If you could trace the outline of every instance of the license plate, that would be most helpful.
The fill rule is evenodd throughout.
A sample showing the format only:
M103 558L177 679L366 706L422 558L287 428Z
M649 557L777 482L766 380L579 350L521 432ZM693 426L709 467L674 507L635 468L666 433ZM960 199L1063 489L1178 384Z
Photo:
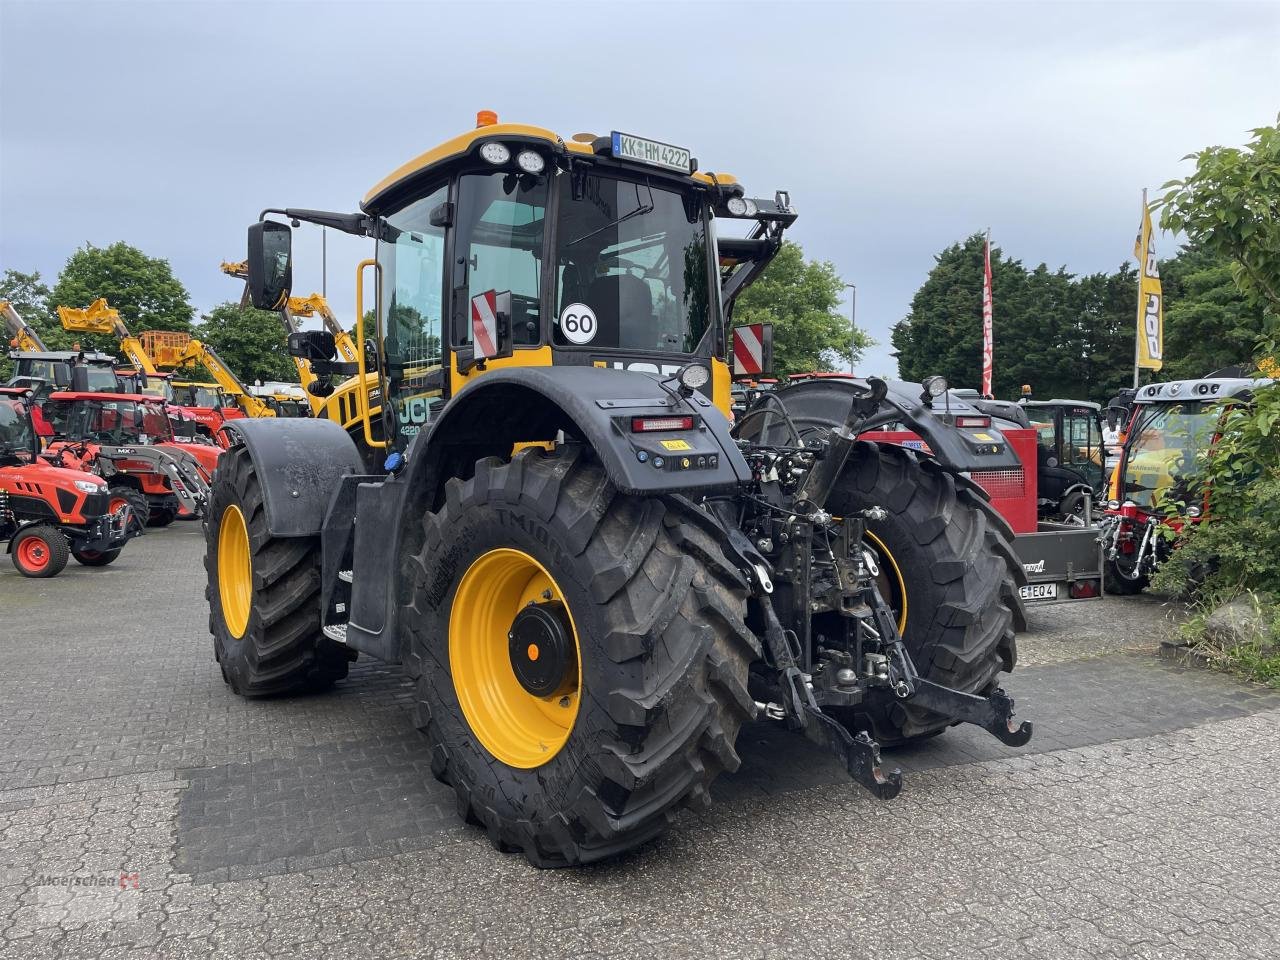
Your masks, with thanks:
M613 131L612 136L612 151L614 156L641 162L687 174L690 170L691 153L688 149Z
M1030 584L1020 587L1020 597L1025 600L1039 600L1056 599L1058 594L1058 585L1054 583L1042 583L1038 584Z

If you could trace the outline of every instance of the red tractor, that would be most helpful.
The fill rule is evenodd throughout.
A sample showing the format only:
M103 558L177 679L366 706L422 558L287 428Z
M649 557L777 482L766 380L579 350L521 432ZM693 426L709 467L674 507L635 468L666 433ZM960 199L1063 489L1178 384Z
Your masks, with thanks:
M186 443L175 440L166 403L162 398L145 394L60 392L50 395L43 411L55 435L44 456L54 463L98 475L109 482L113 498L126 499L150 526L166 526L180 515L199 516L206 505L210 478L222 448L205 443Z
M104 566L114 561L129 538L142 532L141 518L134 516L129 501L113 499L104 480L42 461L39 454L39 439L32 424L30 390L0 387L0 541L6 541L14 566L23 577L50 578L64 570L70 555L84 566Z
M1272 382L1268 379L1211 376L1198 380L1186 380L1146 385L1136 392L1120 462L1112 476L1100 537L1106 553L1105 584L1108 593L1135 594L1144 589L1158 566L1170 556L1184 525L1199 523L1208 504L1208 493L1200 486L1203 456L1217 443L1228 407L1250 404L1255 390ZM1173 531L1173 536L1164 535L1162 528Z

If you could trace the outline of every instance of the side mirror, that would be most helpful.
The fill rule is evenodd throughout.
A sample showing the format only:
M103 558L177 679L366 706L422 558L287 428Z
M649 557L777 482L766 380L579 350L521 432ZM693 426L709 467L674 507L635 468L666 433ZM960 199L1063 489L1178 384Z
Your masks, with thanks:
M65 362L54 362L52 366L53 368L53 381L55 386L60 387L65 387L71 384L72 378L72 370L71 365Z
M291 228L286 224L264 220L253 224L248 228L247 273L246 288L254 308L265 310L279 310L284 306L290 294L292 283L291 260Z
M288 334L287 349L290 356L313 362L321 362L333 360L336 352L336 340L333 334L326 330L307 330Z

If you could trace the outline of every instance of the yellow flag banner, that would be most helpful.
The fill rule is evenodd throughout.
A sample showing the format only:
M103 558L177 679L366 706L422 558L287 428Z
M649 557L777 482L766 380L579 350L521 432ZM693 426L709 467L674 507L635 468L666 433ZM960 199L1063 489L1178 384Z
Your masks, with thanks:
M1135 254L1139 268L1139 292L1137 316L1137 364L1140 368L1158 371L1162 368L1163 354L1163 297L1156 256L1152 243L1152 225L1149 208L1144 204L1143 219L1135 245Z

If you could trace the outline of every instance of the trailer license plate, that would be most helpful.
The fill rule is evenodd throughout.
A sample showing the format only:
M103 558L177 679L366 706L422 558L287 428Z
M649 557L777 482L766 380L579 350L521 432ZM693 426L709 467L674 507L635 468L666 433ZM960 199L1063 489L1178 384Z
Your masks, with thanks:
M612 152L615 157L621 157L681 172L686 174L690 172L691 153L689 149L613 131L612 136Z
M1020 595L1023 600L1038 600L1057 599L1057 583L1040 583L1027 585L1020 587Z

